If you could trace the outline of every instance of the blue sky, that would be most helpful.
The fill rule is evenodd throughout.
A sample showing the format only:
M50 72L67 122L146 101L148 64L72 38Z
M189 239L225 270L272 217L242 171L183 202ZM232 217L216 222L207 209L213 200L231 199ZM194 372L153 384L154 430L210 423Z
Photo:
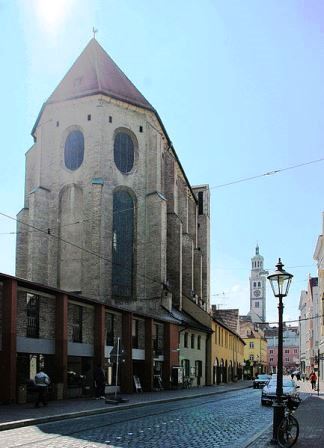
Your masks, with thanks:
M157 2L147 0L133 1L91 0L0 0L1 94L1 124L2 136L1 155L0 212L14 217L23 206L25 153L32 144L30 133L42 105L91 38L93 25L99 30L97 37L99 42L159 113L192 185L208 183L210 187L323 158L324 122L324 3L320 1L252 1L181 0ZM289 296L286 300L285 319L297 318L300 290L306 288L308 275L316 275L316 266L313 259L315 245L322 228L324 161L238 184L211 189L211 302L224 307L239 307L242 313L248 312L250 260L258 241L267 268L272 270L278 257L282 257L286 267L294 276ZM15 274L15 222L0 216L0 272ZM267 300L268 320L275 321L277 316L276 303L269 288Z

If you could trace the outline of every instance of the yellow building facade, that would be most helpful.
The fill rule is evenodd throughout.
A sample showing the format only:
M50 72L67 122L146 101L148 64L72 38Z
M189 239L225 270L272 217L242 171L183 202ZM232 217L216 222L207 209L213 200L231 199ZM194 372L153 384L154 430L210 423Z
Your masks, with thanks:
M251 322L240 322L240 335L245 342L244 351L244 378L248 379L256 377L257 374L262 373L267 373L268 369L267 348L267 341L264 336L264 332L255 324Z
M233 331L222 322L214 318L213 318L211 322L213 333L211 336L211 384L217 384L235 381L242 379L244 356L244 350L245 342L240 336L240 335Z

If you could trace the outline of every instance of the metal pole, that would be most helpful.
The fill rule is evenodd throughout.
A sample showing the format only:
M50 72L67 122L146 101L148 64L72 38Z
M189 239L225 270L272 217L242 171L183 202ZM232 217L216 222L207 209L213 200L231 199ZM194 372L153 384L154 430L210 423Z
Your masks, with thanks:
M116 366L116 384L115 395L115 399L117 399L117 395L118 381L118 375L119 359L119 349L120 343L120 339L118 336L117 341L117 349Z
M320 349L318 349L318 370L317 380L318 382L317 387L318 397L319 395L320 385L319 380L320 382Z
M282 401L283 387L283 308L282 295L279 296L278 313L279 317L278 338L278 350L277 373L276 400L276 401L273 405L274 412L273 415L273 434L272 443L277 445L277 434L279 425L284 415L284 409Z

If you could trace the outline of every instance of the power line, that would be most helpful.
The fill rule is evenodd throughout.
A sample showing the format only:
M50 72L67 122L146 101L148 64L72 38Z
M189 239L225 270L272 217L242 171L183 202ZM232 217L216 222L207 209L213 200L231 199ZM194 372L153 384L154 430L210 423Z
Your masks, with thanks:
M266 172L258 175L243 178L229 182L222 184L217 185L210 187L210 189L214 189L221 188L232 185L253 180L258 178L270 176L286 171L298 168L312 164L318 163L324 161L324 157L319 159L314 160L307 162L306 162L275 170Z
M88 249L82 247L70 241L64 239L52 233L50 229L45 230L37 228L37 227L13 217L4 213L0 212L0 215L33 229L35 231L41 232L48 237L51 237L66 244L68 244L78 249L96 257L113 265L120 267L125 271L133 274L133 271L129 269L125 266L119 263L113 262L112 260L105 257L95 252ZM142 274L137 273L138 276L142 278L150 281L159 285L163 287L164 283L160 280L157 280ZM182 292L182 295L192 301L192 297L189 297ZM152 298L146 298L146 300L152 300ZM201 299L208 298L206 297L201 297Z

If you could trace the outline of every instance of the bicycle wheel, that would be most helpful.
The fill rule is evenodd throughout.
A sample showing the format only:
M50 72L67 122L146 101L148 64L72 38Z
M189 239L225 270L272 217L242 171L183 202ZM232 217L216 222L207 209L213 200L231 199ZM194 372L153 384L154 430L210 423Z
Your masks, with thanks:
M293 446L296 442L298 438L299 432L299 426L298 422L294 416L290 415L283 418L279 425L278 429L277 438L279 446L283 448L289 448Z

